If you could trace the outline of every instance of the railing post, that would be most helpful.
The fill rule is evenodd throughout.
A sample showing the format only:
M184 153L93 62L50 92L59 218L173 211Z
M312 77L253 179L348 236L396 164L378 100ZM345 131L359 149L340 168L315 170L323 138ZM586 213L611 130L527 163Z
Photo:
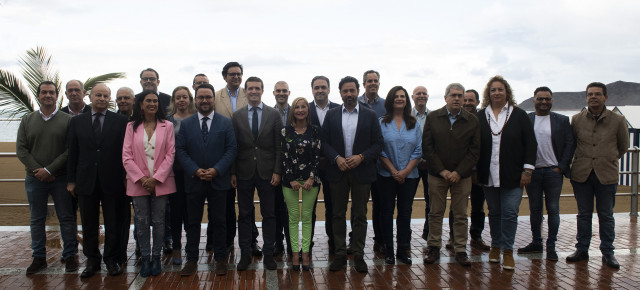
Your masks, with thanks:
M630 217L638 217L638 189L639 167L639 159L640 155L639 152L638 147L635 147L631 155L632 168L631 169L631 196Z

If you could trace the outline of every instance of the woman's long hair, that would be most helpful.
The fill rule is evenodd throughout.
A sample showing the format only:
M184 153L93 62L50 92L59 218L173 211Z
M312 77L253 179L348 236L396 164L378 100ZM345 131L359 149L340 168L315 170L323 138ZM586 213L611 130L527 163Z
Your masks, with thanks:
M407 91L401 86L394 86L389 92L385 101L384 105L386 110L386 114L382 118L382 123L386 124L390 123L393 119L393 114L394 110L393 106L395 98L397 98L396 93L401 90L405 93L406 98L406 102L405 106L403 110L403 118L406 125L407 130L410 130L414 128L416 123L416 118L411 115L411 105L410 96Z
M138 99L137 97L133 107L133 113L131 117L131 122L133 122L133 129L136 130L139 125L145 121L145 116L142 110L142 104L147 95L154 95L158 100L158 109L155 115L156 121L162 121L166 120L164 110L161 104L157 93L153 91L147 90L145 92L144 90Z
M186 90L189 98L189 105L187 106L187 110L190 115L196 113L197 111L196 107L195 106L194 98L192 94L189 89L185 86L178 86L173 90L169 105L167 110L168 112L168 116L174 115L177 112L177 108L175 104L176 100L175 101L176 93L176 92L182 90Z

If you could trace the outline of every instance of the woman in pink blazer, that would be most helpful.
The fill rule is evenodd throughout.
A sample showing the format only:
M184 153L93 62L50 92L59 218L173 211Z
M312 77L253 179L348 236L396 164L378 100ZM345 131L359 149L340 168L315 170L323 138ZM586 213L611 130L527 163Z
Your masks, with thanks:
M160 258L164 237L165 210L168 195L176 191L174 175L172 169L175 152L175 142L173 124L165 118L164 109L160 106L157 94L151 91L144 91L141 98L136 99L131 120L127 125L123 149L123 162L127 175L127 195L132 197L137 225L137 236L142 255L140 275L147 278L150 274L155 276L160 274L162 269ZM153 248L150 247L150 229L153 225Z

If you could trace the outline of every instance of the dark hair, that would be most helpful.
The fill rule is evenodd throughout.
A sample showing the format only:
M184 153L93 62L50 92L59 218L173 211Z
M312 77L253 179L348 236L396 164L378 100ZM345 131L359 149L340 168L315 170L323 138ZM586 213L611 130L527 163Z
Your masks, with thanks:
M498 82L502 83L505 87L506 102L515 108L517 105L513 96L513 92L508 82L500 75L496 75L490 79L487 83L485 88L483 94L482 108L485 108L490 105L491 101L490 96L490 88L493 82Z
M466 90L466 92L471 92L475 95L476 99L479 103L480 99L479 98L479 94L476 90L472 89L468 89L470 90Z
M59 93L58 87L57 86L54 82L50 81L44 81L40 83L37 89L37 92L36 97L38 97L40 93L42 84L43 85L53 85L55 89L55 94L58 95Z
M544 86L543 87L539 87L535 89L534 93L534 97L538 92L549 92L552 97L553 93L552 92L548 87Z
M140 77L142 80L142 74L146 71L150 71L155 73L157 79L159 80L159 75L157 71L151 68L146 68L148 69L144 69L142 72L141 70Z
M202 76L205 77L209 78L203 73L199 73L195 75L193 81L194 85L195 83L195 78Z
M382 117L382 121L385 125L389 123L393 120L393 113L394 109L393 106L395 98L397 98L396 93L399 91L403 91L405 94L406 104L403 110L403 118L406 125L407 130L410 130L414 128L416 123L416 118L411 115L411 107L410 96L405 88L401 86L394 86L389 92L385 100L384 106L386 110L386 114Z
M234 67L239 67L241 71L242 74L243 72L243 66L237 62L229 62L223 67L222 71L222 75L225 79L226 78L229 68Z
M377 76L379 80L380 76L379 72L378 72L374 70L368 70L364 72L363 77L363 82L364 84L366 82L366 78L367 74L374 73L377 75Z
M249 82L260 82L261 86L261 89L264 90L264 87L263 82L259 77L253 76L251 77L249 77L245 82L245 90L247 86L248 81Z
M197 95L197 91L200 89L210 89L214 95L214 99L215 97L215 91L214 87L210 84L203 84L199 86L198 86L195 91L195 95Z
M141 105L145 98L149 95L155 95L158 99L158 109L155 115L155 119L158 121L162 121L166 120L165 115L164 109L160 102L158 94L155 92L150 90L146 90L141 93L139 98L136 98L133 108L133 112L131 118L131 122L133 122L133 129L135 130L139 125L145 121L145 117L142 112Z
M604 96L608 96L607 94L607 90L606 85L600 82L593 82L589 84L586 89L588 91L589 88L594 87L602 88L603 94Z
M316 76L312 79L311 84L312 89L313 87L313 85L316 80L325 80L327 82L327 86L330 87L330 82L328 78L324 76Z
M359 91L359 84L357 79L351 76L347 76L343 78L342 78L339 83L339 89L340 91L342 87L345 83L354 82L356 85L356 87Z

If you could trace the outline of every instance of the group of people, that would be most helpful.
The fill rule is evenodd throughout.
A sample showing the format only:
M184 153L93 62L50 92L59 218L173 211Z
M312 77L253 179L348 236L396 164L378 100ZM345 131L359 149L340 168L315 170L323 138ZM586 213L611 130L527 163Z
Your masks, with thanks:
M197 271L201 225L206 199L208 220L205 250L213 251L216 275L226 275L228 254L233 251L237 229L240 257L236 270L248 270L255 256L262 256L265 269L277 269L273 256L288 251L292 269L310 270L318 195L322 186L329 253L334 255L329 270L338 272L346 267L348 254L352 254L355 271L368 272L368 266L363 257L367 227L367 207L371 196L374 251L384 255L386 264L412 264L410 250L412 205L421 178L424 186L426 220L422 236L427 242L426 265L439 261L447 194L451 196L449 216L450 237L446 247L455 250L455 261L464 266L471 266L465 244L489 252L489 261L499 263L507 270L515 269L513 251L519 205L526 187L530 206L533 241L517 253L542 253L542 203L547 207L549 231L546 243L546 259L559 260L555 248L559 226L559 199L564 176L571 179L579 211L576 252L566 258L569 263L588 259L594 196L600 224L601 249L606 266L620 267L613 254L615 232L613 208L618 177L618 159L626 152L629 142L625 118L606 109L607 87L599 82L587 85L587 108L571 118L551 112L553 100L551 89L542 86L534 91L535 112L528 113L517 107L509 83L500 76L491 77L483 91L481 111L479 93L456 82L447 86L444 96L446 106L430 112L426 107L429 95L426 88L418 85L411 94L401 86L392 87L385 99L379 96L380 74L372 69L363 73L361 96L359 79L347 76L337 84L343 105L329 102L330 80L322 75L311 79L312 103L300 97L288 103L290 93L287 82L279 81L274 85L275 108L263 104L264 83L257 77L249 77L242 88L243 66L236 62L228 62L221 71L227 85L217 92L204 74L195 75L192 87L178 86L170 96L158 91L159 73L149 68L140 73L142 92L136 95L131 88L121 88L116 92L117 114L108 110L112 90L104 84L94 85L89 95L91 106L85 104L83 84L75 79L65 84L69 106L57 109L58 89L52 81L41 82L37 92L40 109L23 117L17 134L17 155L26 167L25 188L30 206L33 261L26 274L36 273L47 267L45 223L48 196L53 198L63 241L62 260L68 273L79 270L76 213L79 207L83 232L83 249L88 262L80 277L87 278L99 271L104 260L109 275L120 275L126 260L133 203L136 245L141 257L141 277L162 273L161 253L172 254L172 264L182 265L182 230L186 231L185 261L180 275L189 276ZM262 249L257 243L254 200L255 191L259 197L263 240ZM485 199L488 209L491 243L487 246L482 238ZM105 247L102 255L98 248L100 204L105 227ZM346 215L350 200L351 232L347 234ZM471 225L466 219L471 199ZM397 210L396 235L392 223Z

